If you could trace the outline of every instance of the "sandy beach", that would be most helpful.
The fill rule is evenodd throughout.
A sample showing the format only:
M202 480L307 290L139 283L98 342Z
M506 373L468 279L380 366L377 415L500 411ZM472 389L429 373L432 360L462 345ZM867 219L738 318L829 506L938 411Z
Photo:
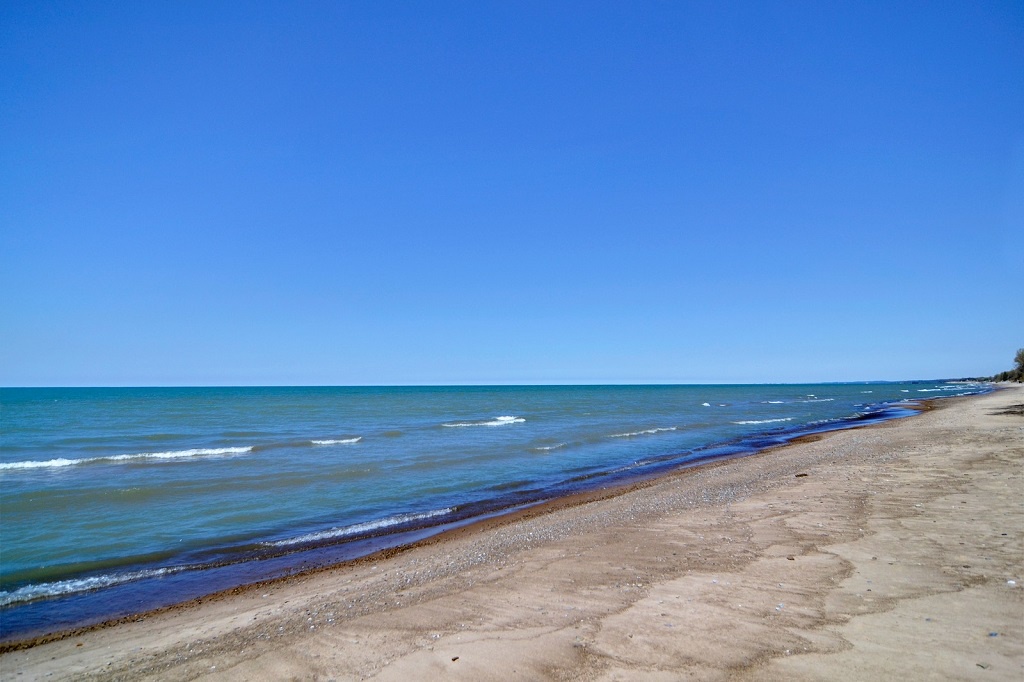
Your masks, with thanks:
M63 679L141 680L383 680L444 679L474 680L961 679L1022 680L1024 674L1024 388L1017 384L983 396L935 401L919 416L830 434L748 457L686 470L631 489L566 500L450 533L389 555L220 595L1 655L2 680Z

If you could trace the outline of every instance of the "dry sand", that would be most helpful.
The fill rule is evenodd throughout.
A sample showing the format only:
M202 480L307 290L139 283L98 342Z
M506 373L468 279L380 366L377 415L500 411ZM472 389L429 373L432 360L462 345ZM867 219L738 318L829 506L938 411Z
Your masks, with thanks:
M999 413L1024 402L1024 387L1014 386L986 396L946 400L916 417L838 433L749 457L682 472L604 499L563 505L469 528L386 557L243 590L1 656L1 679L377 680L535 680L550 679L619 680L1024 679L1024 415Z

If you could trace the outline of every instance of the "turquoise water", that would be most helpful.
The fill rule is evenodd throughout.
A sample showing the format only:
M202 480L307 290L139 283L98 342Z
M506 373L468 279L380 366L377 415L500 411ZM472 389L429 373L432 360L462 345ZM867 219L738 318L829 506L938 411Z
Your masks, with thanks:
M750 451L801 433L900 414L901 401L979 392L980 384L908 383L727 386L382 387L0 389L0 605L4 637L97 616L129 588L136 590L123 611L152 605L138 594L169 591L181 597L200 591L292 570L313 551L325 558L325 548L373 548L367 541L465 520L494 511L707 458Z

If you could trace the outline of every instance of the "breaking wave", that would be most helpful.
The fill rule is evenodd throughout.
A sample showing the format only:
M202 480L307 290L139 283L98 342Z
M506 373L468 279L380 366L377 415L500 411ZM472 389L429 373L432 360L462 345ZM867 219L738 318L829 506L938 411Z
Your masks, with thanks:
M658 428L654 428L633 432L614 434L609 435L610 438L626 438L644 435L650 435L662 432L667 432L676 431L679 427L660 427Z
M305 534L295 537L273 542L264 543L269 546L283 547L351 536L422 520L449 514L456 510L455 506L441 509L424 512L400 514L372 521L334 528L328 530Z
M187 570L187 566L167 568L150 569L118 574L107 574L96 576L29 585L10 591L0 591L0 607L88 591L112 586L146 578L158 577Z
M465 422L445 423L441 426L450 427L492 426L503 426L513 424L526 422L525 418L513 416L500 416L490 420L471 422Z
M199 448L176 451L130 454L73 459L61 458L42 461L27 461L0 463L0 471L24 469L35 469L56 468L110 462L125 462L155 460L170 460L197 457L210 457L250 453L253 449L253 445L243 447L209 448Z

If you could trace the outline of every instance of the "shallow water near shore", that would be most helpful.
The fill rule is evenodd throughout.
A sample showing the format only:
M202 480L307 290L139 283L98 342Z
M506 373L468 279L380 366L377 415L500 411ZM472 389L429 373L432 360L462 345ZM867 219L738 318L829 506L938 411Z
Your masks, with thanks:
M744 454L805 434L910 414L907 401L985 391L985 385L937 382L729 386L642 386L67 389L0 389L0 514L0 637L7 640L138 612L230 587L361 556L494 513L570 493L622 483L700 461Z

